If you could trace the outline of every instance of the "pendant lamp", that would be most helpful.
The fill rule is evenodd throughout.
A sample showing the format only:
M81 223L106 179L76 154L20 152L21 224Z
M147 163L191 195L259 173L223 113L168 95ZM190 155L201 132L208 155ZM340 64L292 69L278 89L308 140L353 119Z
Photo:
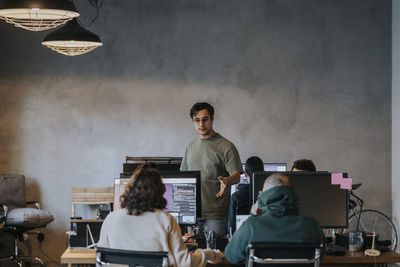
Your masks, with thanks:
M79 25L77 19L73 19L68 22L62 27L52 32L47 35L42 43L42 45L46 46L51 49L61 54L71 56L75 56L83 54L93 50L98 47L103 45L99 37L95 34L85 29Z
M80 16L71 0L4 0L4 4L0 9L0 19L2 19L9 23L13 24L17 27L32 31L42 31L57 27L65 23L73 18Z

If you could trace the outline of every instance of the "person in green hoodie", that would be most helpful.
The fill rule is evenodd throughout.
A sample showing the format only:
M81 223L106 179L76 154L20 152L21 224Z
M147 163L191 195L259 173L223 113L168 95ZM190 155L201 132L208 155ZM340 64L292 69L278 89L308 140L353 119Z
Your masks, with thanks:
M225 250L225 257L230 263L237 264L245 262L248 257L248 245L252 243L263 242L290 243L324 243L324 236L317 221L313 218L299 215L298 208L299 200L294 190L290 185L288 177L279 173L275 173L268 177L264 183L263 192L258 196L257 205L261 215L256 215L252 214L235 233ZM324 255L324 246L320 254Z

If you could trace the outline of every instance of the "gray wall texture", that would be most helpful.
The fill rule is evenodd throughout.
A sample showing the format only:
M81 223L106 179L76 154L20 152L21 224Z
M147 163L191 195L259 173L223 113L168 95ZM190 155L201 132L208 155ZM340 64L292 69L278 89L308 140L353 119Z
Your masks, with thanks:
M28 32L0 22L0 65L0 173L24 173L27 177L28 199L39 199L44 208L52 212L57 219L45 229L44 251L56 259L66 247L66 232L69 227L71 186L112 186L113 178L119 176L125 156L182 156L186 144L196 136L188 114L192 103L207 100L216 107L215 129L236 144L243 162L249 156L258 155L266 162L285 162L290 166L297 158L312 158L320 170L348 171L355 182L361 182L360 195L366 199L366 206L391 214L391 1L373 0L304 0L300 1L286 0L174 0L168 1L150 0L105 0L99 17L89 29L100 35L105 45L88 54L76 57L62 56L40 45L46 32ZM87 1L75 1L85 24L96 14Z

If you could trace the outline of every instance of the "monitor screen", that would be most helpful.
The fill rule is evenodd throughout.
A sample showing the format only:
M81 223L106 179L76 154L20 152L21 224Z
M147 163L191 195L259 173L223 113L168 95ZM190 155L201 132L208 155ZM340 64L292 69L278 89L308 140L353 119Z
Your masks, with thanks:
M268 171L283 172L287 170L287 166L286 163L264 163L264 171Z
M327 172L284 172L289 178L292 186L300 199L299 211L301 215L314 217L319 223L322 228L347 228L348 224L348 194L347 190L340 189L339 185L331 185L331 174ZM251 192L252 203L255 203L259 194L262 190L265 179L275 172L255 172L251 181Z
M264 171L284 172L287 170L287 166L286 163L264 163ZM248 182L243 172L240 177L240 181L241 185L243 183L247 184ZM242 163L242 167L244 171L245 169L245 163ZM232 191L235 192L234 188Z
M175 171L170 172L161 172L162 180L166 188L166 191L163 196L167 201L167 205L165 209L168 212L174 217L179 224L195 224L198 217L201 217L201 207L200 176L200 172L196 171L189 171L185 172ZM124 193L125 188L129 181L129 178L114 178L114 210L120 209L120 204L119 199L120 195Z

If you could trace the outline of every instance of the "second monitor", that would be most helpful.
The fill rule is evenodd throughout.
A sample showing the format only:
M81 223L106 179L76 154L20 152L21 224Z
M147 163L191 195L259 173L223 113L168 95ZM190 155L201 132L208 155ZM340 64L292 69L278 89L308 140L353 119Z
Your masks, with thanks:
M348 194L347 190L340 189L339 185L331 185L331 174L327 172L283 172L282 174L288 176L292 186L300 200L299 211L301 215L314 217L319 223L322 228L348 228ZM276 172L255 172L251 180L251 197L252 203L255 203L260 192L262 192L265 179Z

